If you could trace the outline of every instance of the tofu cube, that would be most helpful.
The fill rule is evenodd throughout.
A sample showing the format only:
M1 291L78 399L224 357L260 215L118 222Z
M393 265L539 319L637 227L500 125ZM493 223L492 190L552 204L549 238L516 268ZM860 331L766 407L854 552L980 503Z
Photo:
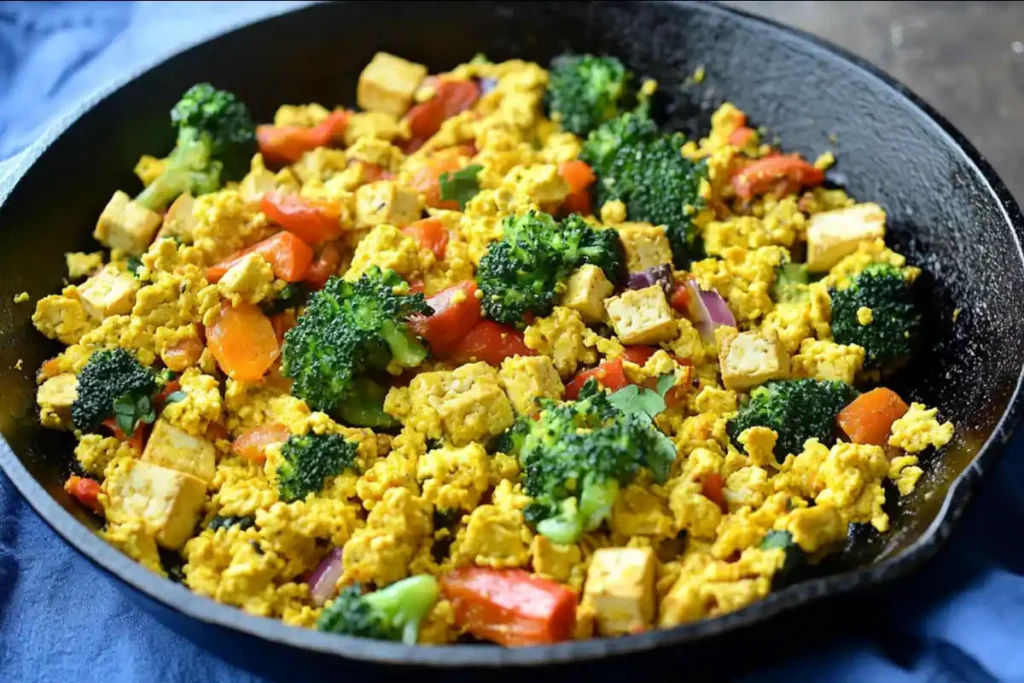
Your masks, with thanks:
M161 215L131 200L127 194L120 190L115 192L100 216L93 234L94 238L107 247L113 249L120 249L131 255L140 256L148 247L161 224Z
M614 287L608 280L601 268L591 264L586 264L573 272L567 282L567 287L560 304L578 312L585 322L590 323L602 322L607 318L603 301L613 293Z
M168 209L164 217L162 226L157 234L157 238L170 237L177 238L187 242L192 242L194 229L197 222L193 214L195 199L188 191L177 197Z
M190 475L202 481L204 485L212 480L216 465L216 457L214 445L205 439L193 436L162 419L157 419L142 455L143 461Z
M862 203L849 207L815 214L811 217L807 232L807 264L810 272L826 272L838 263L841 259L855 251L860 242L885 237L886 212L876 203Z
M599 548L594 554L588 570L584 591L584 601L590 601L596 612L597 632L601 635L610 636L626 634L651 626L655 613L655 588L656 558L653 548L619 548Z
M625 223L617 229L625 251L627 268L629 272L641 272L658 265L672 263L672 253L664 226L653 226L643 223Z
M655 344L673 339L678 333L677 326L663 289L659 284L638 290L627 290L619 296L605 299L605 307L611 324L620 342L625 345L640 344Z
M476 382L461 392L444 398L443 402L436 408L441 420L443 431L453 445L458 446L499 435L513 423L515 418L512 406L506 394L498 385L487 382Z
M189 474L143 461L136 461L131 464L131 470L116 480L108 491L110 502L107 512L110 521L124 521L130 519L140 519L153 534L160 545L173 550L179 550L191 536L197 522L205 500L206 486L204 482Z
M408 61L385 52L378 52L361 72L357 86L357 104L363 110L387 113L400 117L410 107L415 91L428 73L426 66Z
M789 356L772 329L759 333L753 331L739 333L733 328L727 332L719 333L719 354L723 383L727 389L735 391L745 391L770 380L784 378L789 374L790 368Z
M109 316L127 314L131 312L139 284L130 272L120 270L117 266L109 264L78 287L82 305L90 316L100 321Z
M37 402L40 408L40 421L46 427L56 429L67 429L71 424L71 407L77 397L77 377L72 373L65 373L47 379L37 390Z
M365 138L391 142L402 137L406 134L398 116L388 113L367 111L365 112L357 112L350 114L344 134L346 146L351 147L359 140Z
M356 192L356 216L355 225L357 229L371 228L378 225L387 224L401 227L420 218L422 207L420 195L413 189L391 181L381 181L360 186Z
M564 394L564 386L551 358L543 355L535 356L514 356L503 360L499 374L503 387L517 413L521 415L528 415L537 412L536 399L541 398L561 399Z

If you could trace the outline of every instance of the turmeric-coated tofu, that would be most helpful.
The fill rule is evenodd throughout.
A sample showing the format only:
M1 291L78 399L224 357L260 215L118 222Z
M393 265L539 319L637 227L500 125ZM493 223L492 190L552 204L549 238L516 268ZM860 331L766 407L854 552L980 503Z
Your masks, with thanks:
M164 217L162 226L157 234L158 238L168 237L177 238L185 242L193 242L193 231L197 222L192 211L196 200L191 193L185 192L177 197L168 209Z
M604 300L613 293L614 287L609 281L600 267L590 264L585 264L571 274L566 284L566 290L562 296L561 305L577 311L586 323L596 323L603 322L607 317L604 305Z
M46 427L56 429L67 429L71 424L71 407L77 397L77 377L71 373L64 373L47 379L37 390L37 402L40 408L40 421Z
M423 65L411 62L385 52L378 52L361 72L357 86L357 104L361 109L401 116L409 108L416 90L428 73L427 68Z
M535 356L514 356L504 360L499 373L503 387L517 413L521 415L527 415L538 411L536 399L541 398L561 399L564 394L564 386L551 358L543 355Z
M83 307L91 317L99 321L113 315L123 315L129 313L132 309L139 283L131 273L109 264L81 284L78 289Z
M212 480L216 466L216 455L214 445L205 439L194 436L182 430L163 419L159 419L155 422L141 459L147 462L191 475L202 481L204 485Z
M612 326L620 342L627 345L638 344L655 344L673 339L678 333L677 326L663 289L659 284L638 290L627 290L618 296L605 299L605 307Z
M120 249L131 255L140 256L148 247L161 224L161 215L133 201L125 192L117 190L101 214L93 234L94 238L107 247L113 249Z
M370 228L384 223L401 227L420 219L422 205L419 193L411 188L392 181L379 181L359 187L356 191L356 208L355 227L359 229Z
M625 251L627 268L629 272L641 272L653 267L660 265L672 263L672 254L671 247L666 235L665 226L653 226L642 223L625 223L617 229Z
M192 535L205 500L206 486L204 482L190 474L140 460L129 463L129 470L107 481L109 501L106 510L108 520L119 523L134 519L142 521L160 545L173 550L179 550Z
M766 330L759 333L754 331L738 333L734 328L719 335L721 373L723 382L727 389L735 391L745 391L770 380L781 379L789 375L790 365L789 356L773 330Z
M809 272L826 272L838 263L844 257L856 251L858 244L866 240L874 240L885 236L886 213L880 206L874 203L866 202L849 207L815 214L811 217L807 232L807 263Z
M600 548L594 553L588 571L584 591L584 601L590 601L596 612L596 625L598 634L608 636L625 634L646 628L652 624L655 614L655 591L656 557L652 547L628 548Z

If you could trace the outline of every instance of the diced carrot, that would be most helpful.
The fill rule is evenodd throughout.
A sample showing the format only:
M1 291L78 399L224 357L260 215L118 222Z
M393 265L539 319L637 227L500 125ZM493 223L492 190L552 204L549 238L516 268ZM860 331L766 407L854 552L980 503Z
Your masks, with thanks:
M654 347L643 345L624 346L624 359L633 363L642 366L646 363L649 358L654 355L658 349Z
M853 443L883 446L887 443L893 423L904 415L909 409L906 403L891 389L880 387L862 394L855 399L840 412L837 418L838 425Z
M297 320L295 313L291 311L284 311L273 315L270 318L279 345L284 343L284 334L296 324Z
M586 381L591 378L595 379L603 386L615 392L630 383L624 374L622 357L603 362L595 368L579 372L565 387L565 399L570 400L576 400Z
M251 253L257 253L270 263L275 276L289 282L301 281L309 269L313 259L313 249L291 232L283 231L272 236L227 258L223 261L208 268L206 272L206 279L211 283L217 283L229 269Z
M196 336L194 337L187 337L183 339L164 351L161 356L167 368L174 372L180 373L197 363L204 349L202 341Z
M589 190L583 189L567 195L560 208L560 214L566 216L575 213L585 216L592 214L592 202Z
M410 181L412 187L424 195L425 202L428 207L455 210L459 210L459 203L455 200L441 200L440 177L443 173L453 172L462 168L463 164L457 157L445 154L437 156L428 161L414 173Z
M258 464L264 463L266 459L266 448L270 445L287 441L290 435L290 431L284 424L277 422L272 422L249 429L236 438L231 447L232 451L241 457Z
M689 309L689 302L690 296L687 288L684 284L677 283L672 287L670 299L670 304L675 311L686 314Z
M754 161L737 170L731 177L732 186L740 199L749 200L756 196L773 190L781 194L787 194L798 190L802 187L818 186L824 182L824 171L816 168L797 154L768 156Z
M313 290L320 290L325 286L330 277L338 274L342 260L342 248L337 241L324 243L320 248L319 252L303 279Z
M713 472L702 477L701 483L702 487L702 494L707 498L718 505L723 512L727 512L728 508L723 491L723 480L721 474Z
M275 165L283 165L297 162L306 151L328 145L342 136L347 128L350 112L342 110L335 110L321 123L311 127L260 125L256 127L256 134L259 150L266 162Z
M39 373L40 377L44 379L48 379L60 374L61 360L55 357L47 360L41 365Z
M438 357L444 358L454 352L464 338L481 321L481 305L477 295L477 287L474 281L468 280L438 293L426 300L434 312L429 316L415 318L409 322L412 330L427 341L433 354Z
M434 218L426 218L411 223L402 229L403 233L417 240L421 247L432 251L438 260L444 260L450 237L449 233L440 219Z
M491 641L507 647L547 644L570 640L574 631L577 600L575 592L554 581L534 576L521 569L495 569L479 567L462 567L442 576L440 581L442 592L452 605L457 625L479 638Z
M102 490L100 484L96 481L90 478L71 475L66 481L64 485L64 490L81 504L98 514L103 514L103 509L98 497Z
M207 329L208 346L221 369L229 376L238 381L256 381L261 379L279 355L280 349L271 320L256 306L244 303L233 307L227 302L223 302L216 320Z
M158 412L162 410L168 397L181 389L181 384L179 380L175 379L166 383L162 389L154 396L153 401L154 406Z
M730 133L727 139L728 144L740 148L745 147L756 139L757 132L747 126L740 126Z
M212 422L208 424L205 435L207 440L213 442L220 440L225 440L229 438L229 434L226 427L221 422Z
M265 194L260 203L260 209L267 218L300 238L308 245L314 245L339 238L343 234L340 222L341 208L337 203L311 199L295 194L288 194L272 191Z
M489 320L480 320L462 339L452 352L449 359L459 364L478 361L482 361L494 366L499 366L505 358L517 355L524 356L536 355L535 351L526 346L523 339L523 333L511 327Z
M564 178L569 185L571 193L575 193L586 189L595 182L596 177L592 169L586 162L577 159L560 163L558 167L559 174Z
M101 423L110 430L114 437L129 444L139 455L143 452L148 431L148 424L140 421L135 427L132 436L127 436L125 432L121 429L114 418L108 418Z

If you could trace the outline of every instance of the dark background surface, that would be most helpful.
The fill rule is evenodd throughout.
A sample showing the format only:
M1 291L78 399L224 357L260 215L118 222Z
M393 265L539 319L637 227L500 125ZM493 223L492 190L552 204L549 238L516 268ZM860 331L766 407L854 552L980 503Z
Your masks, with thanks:
M729 1L722 4L767 17L822 37L869 61L908 86L950 120L990 161L1019 201L1024 197L1024 135L1019 128L1024 121L1024 2L759 2Z

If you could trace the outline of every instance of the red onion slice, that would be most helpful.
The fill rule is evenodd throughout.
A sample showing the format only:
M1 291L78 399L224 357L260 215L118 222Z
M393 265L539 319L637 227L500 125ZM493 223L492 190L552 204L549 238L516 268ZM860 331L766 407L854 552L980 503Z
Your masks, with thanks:
M321 606L334 595L335 587L337 581L343 573L343 552L341 548L333 548L310 575L307 581L312 599L317 606Z
M647 269L641 272L630 273L627 278L626 289L633 289L637 290L646 288L658 284L664 289L667 296L671 290L673 278L671 265L665 264L661 264Z
M721 325L736 326L736 321L724 299L715 290L707 291L702 290L694 280L687 280L686 285L689 294L687 307L690 317L706 343L714 340L714 330Z

